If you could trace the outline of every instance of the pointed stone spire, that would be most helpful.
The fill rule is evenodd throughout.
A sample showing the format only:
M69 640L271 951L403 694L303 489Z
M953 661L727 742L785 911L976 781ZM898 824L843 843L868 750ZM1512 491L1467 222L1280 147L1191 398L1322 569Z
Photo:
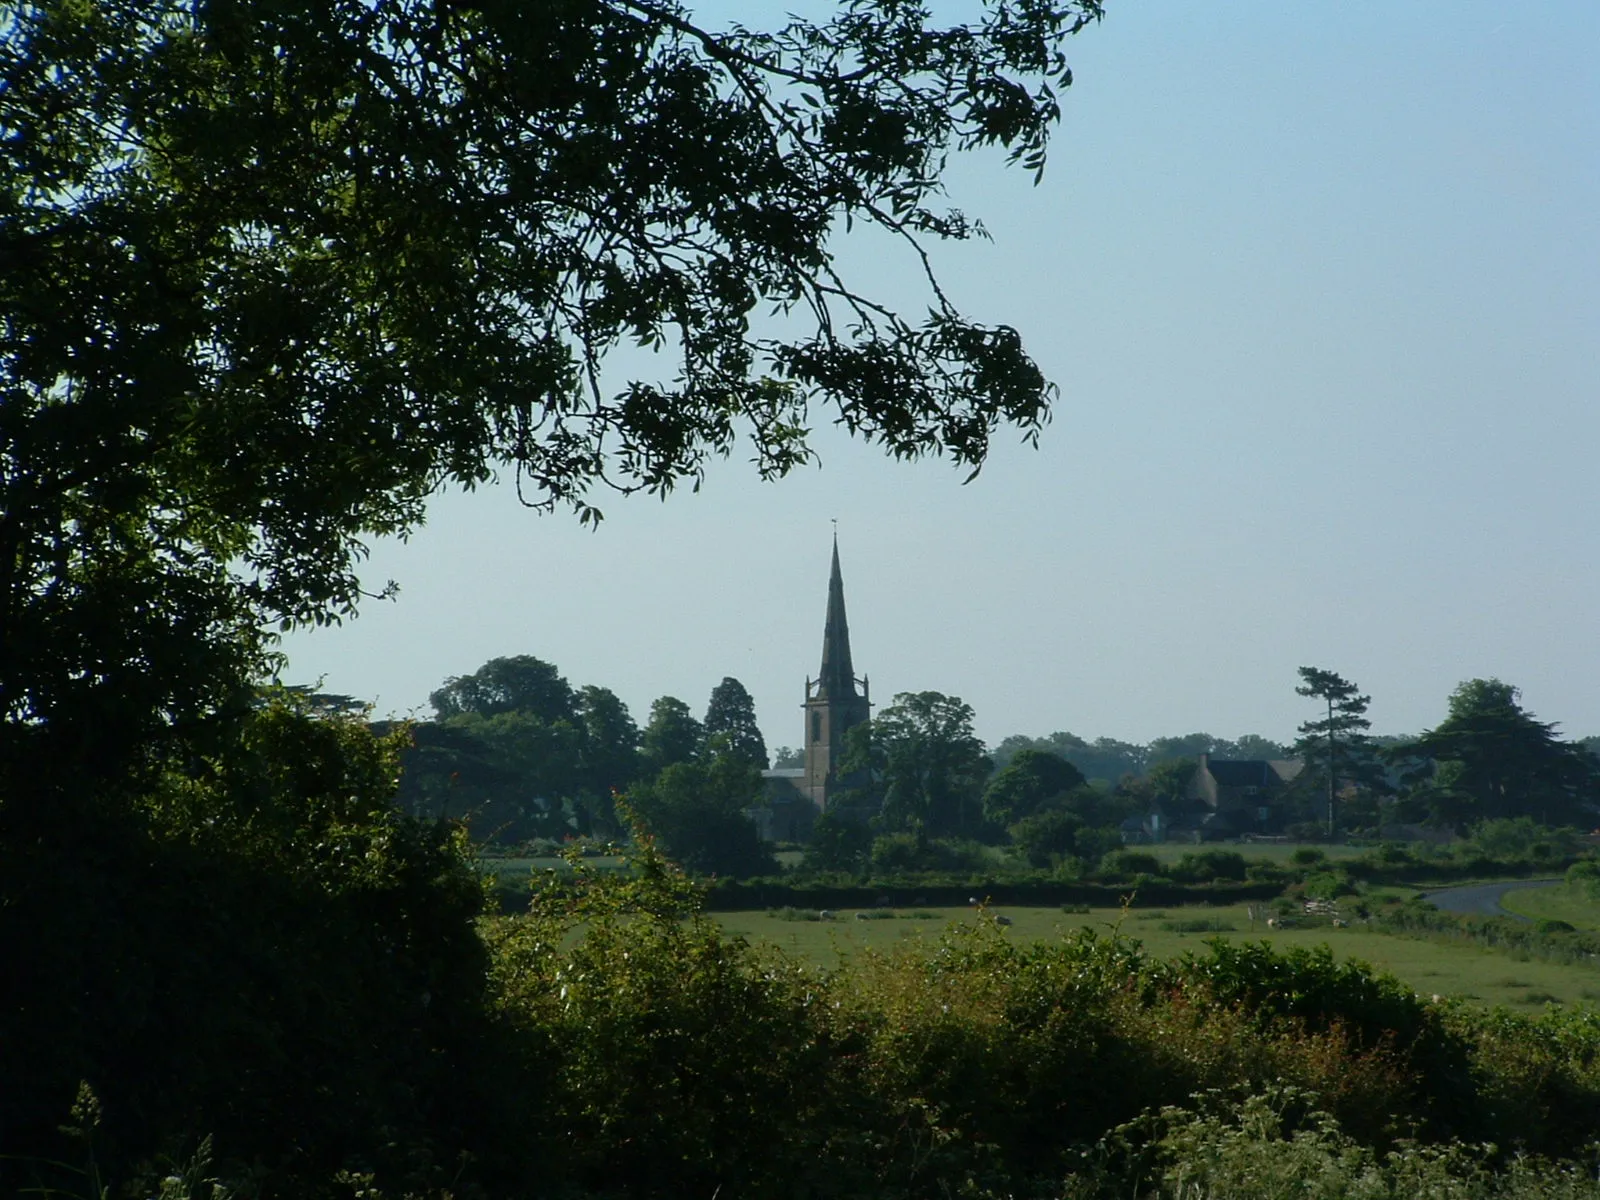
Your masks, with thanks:
M817 683L816 697L837 700L857 696L853 669L836 532L833 544L831 571L821 667Z
M871 704L868 681L854 676L837 541L835 532L821 668L818 679L806 681L805 706L805 764L800 789L820 810L825 812L837 791L861 786L858 776L841 777L839 773L845 758L849 731L870 719Z

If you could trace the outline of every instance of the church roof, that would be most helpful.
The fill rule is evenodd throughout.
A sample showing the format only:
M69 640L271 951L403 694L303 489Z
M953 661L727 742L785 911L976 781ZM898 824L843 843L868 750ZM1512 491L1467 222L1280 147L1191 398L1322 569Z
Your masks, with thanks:
M815 695L819 698L843 699L857 696L851 653L837 540L835 536L833 549L821 667Z

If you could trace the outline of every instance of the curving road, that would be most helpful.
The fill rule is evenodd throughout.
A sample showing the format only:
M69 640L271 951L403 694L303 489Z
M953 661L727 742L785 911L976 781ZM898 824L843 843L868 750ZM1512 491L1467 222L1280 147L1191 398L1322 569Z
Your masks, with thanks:
M1444 889L1426 894L1425 898L1441 910L1454 913L1510 917L1520 920L1531 919L1505 909L1498 901L1507 891L1556 886L1562 879L1541 880L1491 883Z

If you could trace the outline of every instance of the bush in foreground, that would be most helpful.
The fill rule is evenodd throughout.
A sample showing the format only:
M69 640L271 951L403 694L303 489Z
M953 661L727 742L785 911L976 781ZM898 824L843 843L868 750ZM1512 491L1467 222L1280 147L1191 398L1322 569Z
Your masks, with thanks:
M1559 1011L1531 1018L1428 1003L1392 979L1321 952L1222 942L1169 964L1148 960L1134 940L1079 932L1057 942L1017 942L982 910L938 939L814 968L728 935L701 913L702 891L643 840L633 871L600 871L573 854L570 871L549 873L528 915L471 922L476 885L446 836L367 807L388 760L356 729L305 730L293 716L267 715L257 734L284 771L243 771L228 782L190 773L169 802L201 805L170 828L147 814L146 850L163 828L206 829L200 810L216 815L200 860L228 867L210 875L191 864L183 897L122 887L126 908L105 945L149 952L185 986L168 1008L139 1007L123 966L106 982L87 1025L52 986L83 987L83 975L37 977L31 1012L50 1012L56 1040L37 1043L55 1082L9 1099L39 1133L5 1151L76 1161L47 1135L71 1102L70 1078L87 1079L102 1111L96 1153L108 1179L154 1178L163 1154L248 1196L633 1197L783 1194L817 1197L1229 1195L1256 1161L1319 1163L1353 1195L1390 1196L1425 1168L1464 1196L1578 1194L1578 1174L1557 1165L1524 1178L1511 1150L1576 1161L1600 1126L1600 1017ZM1279 1103L1274 1127L1251 1097L1316 1097ZM200 973L221 961L234 966L222 979Z

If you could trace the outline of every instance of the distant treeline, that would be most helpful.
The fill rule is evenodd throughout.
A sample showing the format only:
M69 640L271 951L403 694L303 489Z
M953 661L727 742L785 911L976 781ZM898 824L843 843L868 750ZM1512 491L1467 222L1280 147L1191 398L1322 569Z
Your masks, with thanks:
M1057 732L1041 737L1014 735L989 748L975 733L976 713L959 697L932 691L897 694L849 736L831 809L808 835L802 871L882 874L982 870L980 846L1001 848L1021 865L1082 879L1154 814L1196 836L1208 812L1194 784L1199 759L1295 761L1260 789L1243 832L1307 839L1383 836L1409 825L1464 835L1481 823L1526 818L1542 826L1591 828L1600 805L1600 738L1570 743L1521 707L1517 689L1496 679L1464 681L1449 697L1446 720L1416 737L1368 733L1367 697L1335 672L1303 666L1296 691L1312 714L1289 745L1253 733L1227 739L1202 731L1137 743ZM469 674L449 678L431 696L434 718L409 724L397 802L414 816L461 821L482 844L504 846L627 838L636 826L653 834L675 861L704 876L747 877L777 873L775 859L747 815L782 797L782 786L763 783L762 768L798 764L800 753L784 746L769 756L749 691L733 676L717 684L701 714L673 695L658 697L641 727L614 690L595 684L573 687L549 661L522 655L492 659ZM312 697L335 709L355 706L349 698Z
M612 837L623 833L614 800L625 793L651 808L643 792L671 768L726 759L743 769L734 777L677 779L697 793L732 789L721 808L736 813L751 803L760 790L759 772L769 761L748 691L730 676L714 688L700 717L681 699L668 695L656 699L642 728L614 690L598 685L572 686L555 665L530 655L494 658L468 675L450 677L430 697L434 718L405 724L410 744L403 756L397 803L415 817L463 821L479 841L512 844L537 838Z
M1281 760L1290 756L1289 747L1258 734L1244 734L1233 740L1202 732L1158 738L1141 745L1103 737L1089 741L1069 732L1059 731L1044 737L1008 736L990 751L997 771L1004 768L1022 750L1050 752L1073 764L1088 780L1114 783L1127 775L1142 776L1156 765L1175 760L1197 759L1202 753L1218 759Z

